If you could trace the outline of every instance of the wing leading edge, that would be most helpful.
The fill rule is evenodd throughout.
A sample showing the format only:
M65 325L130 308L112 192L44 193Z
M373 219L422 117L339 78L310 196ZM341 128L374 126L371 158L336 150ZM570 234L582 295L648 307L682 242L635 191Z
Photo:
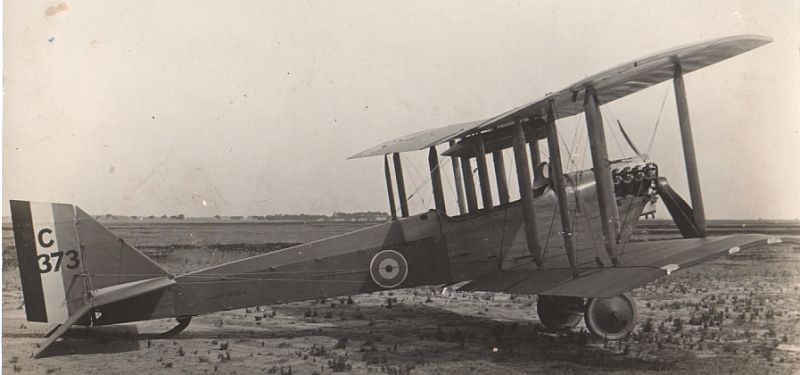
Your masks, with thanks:
M680 239L627 244L623 259L623 266L611 267L580 267L580 278L573 279L569 268L539 269L531 265L496 272L466 284L459 290L502 292L514 294L530 294L603 298L619 295L639 286L675 271L702 263L717 257L764 245L782 242L800 244L800 240L793 238L784 238L755 234L742 234L723 237Z
M465 132L475 128L487 120L478 120L475 121L453 124L437 128L425 130L397 138L383 143L361 152L348 158L351 159L401 152L421 150L450 140Z
M515 118L543 118L549 101L553 100L556 118L562 118L575 115L583 111L583 97L585 89L590 86L595 88L600 104L606 104L649 87L673 78L675 65L680 64L684 74L709 66L771 42L772 38L756 35L741 35L715 39L674 48L621 64L581 80L561 90L546 95L542 98L513 109L492 118L450 125L418 132L386 142L351 156L349 159L383 155L390 153L422 150L466 135L489 129L500 128L512 124Z

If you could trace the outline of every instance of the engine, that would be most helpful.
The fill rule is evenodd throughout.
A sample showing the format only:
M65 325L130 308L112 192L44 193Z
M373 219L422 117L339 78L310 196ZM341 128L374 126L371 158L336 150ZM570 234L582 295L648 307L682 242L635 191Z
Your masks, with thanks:
M616 198L623 198L629 196L647 196L652 194L658 179L658 168L655 163L649 162L650 163L632 166L627 166L621 169L617 168L612 170L612 176Z

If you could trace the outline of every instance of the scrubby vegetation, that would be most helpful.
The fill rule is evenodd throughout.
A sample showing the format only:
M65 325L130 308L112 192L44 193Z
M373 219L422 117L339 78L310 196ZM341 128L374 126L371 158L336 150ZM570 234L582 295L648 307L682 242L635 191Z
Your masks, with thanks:
M328 374L338 372L377 374L441 373L665 373L783 374L800 370L800 250L789 244L749 251L670 275L633 291L639 307L640 321L634 332L622 341L611 341L593 337L580 325L572 331L549 333L536 319L536 296L453 292L453 288L428 287L236 310L196 317L187 330L175 338L160 338L152 335L173 327L174 322L165 320L91 329L61 347L65 355L33 361L30 356L47 326L24 321L18 273L13 263L4 263L3 371L10 373L53 373L126 372L149 373ZM169 243L154 242L165 235L145 228L122 233L125 238L157 256L173 272L200 268L291 245L292 234L282 233L285 244L244 247L210 229L169 235ZM3 242L4 257L13 250L13 243ZM198 238L197 246L178 246ZM248 236L234 232L237 242ZM316 235L307 235L296 242L303 242Z

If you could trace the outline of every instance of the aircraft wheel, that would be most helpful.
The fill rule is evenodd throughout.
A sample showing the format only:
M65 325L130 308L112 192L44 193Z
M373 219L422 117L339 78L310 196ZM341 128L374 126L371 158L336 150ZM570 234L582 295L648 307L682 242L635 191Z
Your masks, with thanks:
M548 329L555 330L569 329L574 327L580 322L583 308L583 299L576 297L549 296L539 295L537 302L537 312L540 320Z
M584 317L587 328L597 336L612 340L618 340L623 338L634 329L638 314L637 308L634 299L627 294L620 295L608 298L596 298L591 300L586 306Z

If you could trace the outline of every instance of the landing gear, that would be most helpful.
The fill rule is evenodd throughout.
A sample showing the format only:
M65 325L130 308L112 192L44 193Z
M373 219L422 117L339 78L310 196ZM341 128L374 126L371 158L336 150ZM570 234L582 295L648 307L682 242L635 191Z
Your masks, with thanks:
M618 296L607 298L599 298L591 299L586 306L584 317L587 328L595 335L611 340L618 340L623 338L632 331L635 325L638 314L637 308L633 298L627 294L623 294Z
M170 337L176 335L180 333L187 328L191 321L192 317L190 316L183 316L175 318L178 323L175 327L165 332L158 335L158 337L163 337L161 338Z
M574 297L551 296L539 295L537 302L537 312L540 320L549 330L559 330L574 328L581 320L584 302L582 298Z

